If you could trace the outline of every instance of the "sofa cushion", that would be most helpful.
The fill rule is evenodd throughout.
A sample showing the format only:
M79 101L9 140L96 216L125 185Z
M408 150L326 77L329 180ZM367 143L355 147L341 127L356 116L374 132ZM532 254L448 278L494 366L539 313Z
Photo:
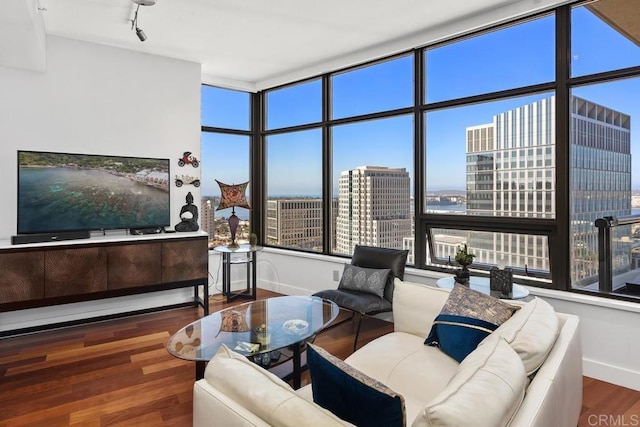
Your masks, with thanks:
M459 364L437 348L424 345L424 336L401 332L392 332L376 339L365 345L346 359L345 362L390 388L399 392L404 397L406 417L408 424L421 412L425 405L438 395L446 386L457 370Z
M314 402L327 409L340 418L359 426L374 426L389 427L406 425L405 409L403 397L383 384L368 376L330 354L320 347L309 344L307 351L307 361L311 378Z
M456 284L450 293L448 298L440 313L436 318L429 334L425 341L426 345L436 345L444 352L459 362L475 349L479 343L500 325L510 318L517 307L504 303L498 299L473 290L467 287Z
M349 290L373 294L380 298L384 298L384 291L390 271L388 268L366 268L347 264L344 268L343 273L338 288L342 290Z
M401 281L404 277L405 267L408 254L408 250L403 250L368 246L356 245L352 257L351 264L354 265L367 268L388 268L392 271L387 280L387 286L385 287L384 298L391 302L393 300L394 282L394 278L398 277Z
M520 356L528 376L532 374L542 365L555 342L559 331L559 320L552 306L544 300L537 297L526 303L515 314L496 329L481 345L493 338L502 337L516 352Z
M393 304L393 313L394 331L399 332L405 332L420 336L425 337L429 334L433 322L442 309L448 298L450 290L428 285L395 279L395 284Z
M322 425L339 426L350 425L341 420L330 412L299 396L289 385L273 374L253 363L243 356L234 352L223 345L208 364L205 373L205 379L213 387L221 392L271 425L286 426L307 426Z
M498 339L477 348L460 364L456 373L442 392L426 406L420 415L414 421L411 427L439 426L474 427L483 426L500 427L508 424L523 400L527 381L523 365L515 351L502 339Z

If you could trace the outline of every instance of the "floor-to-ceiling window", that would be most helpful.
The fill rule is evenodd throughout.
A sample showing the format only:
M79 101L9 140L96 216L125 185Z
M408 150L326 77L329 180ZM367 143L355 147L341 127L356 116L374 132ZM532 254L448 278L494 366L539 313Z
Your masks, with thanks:
M346 255L351 254L355 244L400 248L413 243L413 120L410 108L413 104L414 90L413 55L408 54L333 74L324 78L265 91L265 160L267 180L267 242L271 245Z
M640 92L640 47L638 23L626 18L620 2L604 0L564 6L534 16L428 46L417 47L409 52L260 92L262 116L253 129L236 125L206 125L202 128L249 139L252 130L261 136L254 147L261 151L261 171L251 171L254 185L263 185L264 196L260 229L266 245L338 255L350 255L355 243L409 249L409 263L419 268L450 271L452 254L464 242L475 255L476 275L496 266L513 267L519 281L543 287L601 291L597 284L597 230L592 222L598 217L634 214L640 209L640 173L633 161L640 149L634 117L640 116L640 107L635 95ZM640 266L640 226L618 228L615 235L614 264L618 272L633 274Z
M611 284L599 283L598 231L593 225L596 219L609 216L616 218L640 214L640 102L637 94L640 94L640 21L632 18L633 12L638 13L638 5L633 2L603 0L571 7L571 42L569 116L570 134L570 175L571 221L570 225L571 283L575 289L599 291L608 286L615 293L638 295L638 290L632 286L640 284L640 224L625 225L612 229L611 254L610 260L614 277Z
M216 180L226 184L240 184L250 180L250 150L251 132L250 107L251 99L249 93L203 85L201 92L201 111L202 125L201 148L202 157L200 164L202 169L201 176L201 196L200 219L202 229L210 235L210 247L230 243L230 233L227 220L231 213L231 208L218 210L221 193ZM250 230L249 211L244 208L235 208L235 213L240 219L237 235L237 241L248 241Z
M556 219L555 200L555 164L553 154L556 146L555 123L555 15L548 14L510 26L426 48L424 52L424 79L425 191L423 221L427 237L423 257L427 266L450 265L458 247L464 243L475 256L475 268L497 266L517 269L521 274L550 276L548 230L541 234L534 233L533 227L543 219ZM470 217L482 217L483 225L493 229L480 230L469 224L464 229L456 226ZM513 222L525 217L527 222Z
M265 148L266 178L265 186L266 204L265 242L270 245L319 252L324 250L324 239L325 226L324 221L322 171L322 130L320 124L322 120L322 79L314 79L266 92L264 99L265 110L264 115L265 129L270 132L264 139Z

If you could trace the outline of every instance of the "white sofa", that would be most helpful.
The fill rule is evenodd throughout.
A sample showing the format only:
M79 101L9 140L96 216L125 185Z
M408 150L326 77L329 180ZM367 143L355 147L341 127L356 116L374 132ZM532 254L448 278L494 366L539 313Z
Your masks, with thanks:
M582 404L582 359L577 316L552 312L551 316L557 316L557 339L554 333L550 351L531 356L531 340L521 343L517 353L511 349L519 345L499 337L499 329L491 334L460 364L437 348L424 345L424 341L449 294L448 290L404 282L396 281L393 302L394 331L367 344L348 357L345 362L386 385L405 399L406 425L420 426L449 425L531 427L576 427ZM194 426L258 426L351 425L313 403L311 384L295 392L273 375L226 349L225 354L214 357L205 371L205 377L194 384ZM489 347L510 352L505 359L497 359L494 367L508 366L511 371L505 376L516 375L515 385L501 382L502 392L488 389L485 384L475 385L470 378L486 369L471 360L489 352ZM521 387L524 393L510 403L503 393ZM524 365L541 364L530 383ZM544 318L542 326L530 323L527 334L544 328ZM520 325L510 332L523 333ZM524 306L522 302L512 301L516 305ZM520 359L530 358L521 365Z

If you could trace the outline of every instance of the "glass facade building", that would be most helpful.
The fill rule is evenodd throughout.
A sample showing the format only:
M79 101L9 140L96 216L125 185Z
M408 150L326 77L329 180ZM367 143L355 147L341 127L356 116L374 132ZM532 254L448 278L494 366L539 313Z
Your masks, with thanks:
M555 157L555 97L551 96L529 104L495 115L492 123L467 128L467 214L471 215L540 218L553 218L555 214L555 176L557 164ZM631 183L630 116L595 103L573 96L571 100L571 130L572 134L571 155L571 254L574 261L571 274L575 284L589 284L597 280L598 268L597 255L598 235L593 223L599 217L629 215L631 211ZM479 263L524 267L534 270L549 271L547 238L539 236L496 234L480 237L470 232L469 244ZM631 248L619 242L617 248L620 255L616 264L617 268L629 267ZM628 234L629 230L619 229L619 233Z

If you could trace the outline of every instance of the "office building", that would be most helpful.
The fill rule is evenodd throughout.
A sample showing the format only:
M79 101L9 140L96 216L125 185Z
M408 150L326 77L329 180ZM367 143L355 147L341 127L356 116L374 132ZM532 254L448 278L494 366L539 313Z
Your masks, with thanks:
M298 198L296 199L275 199L267 200L267 229L266 242L270 244L314 250L322 249L323 242L323 228L322 224L323 212L322 199Z
M403 249L403 239L411 236L410 203L410 177L405 168L393 168L374 166L362 166L341 173L338 184L339 200L338 214L336 222L336 253L350 254L356 244Z
M556 209L555 202L556 145L555 140L555 97L551 96L515 109L495 115L492 123L467 128L467 214L472 215L542 218L554 218ZM597 252L597 230L593 224L596 219L605 216L630 215L631 205L630 116L578 97L572 96L571 101L571 120L570 171L572 183L571 196L571 256L576 261L572 265L572 277L575 283L594 281L598 273ZM549 272L547 239L539 236L493 233L490 243L488 235L471 233L469 243L479 262L490 264L502 264ZM617 247L619 255L614 264L617 269L629 267L631 246L620 241ZM629 229L618 228L615 233L628 235Z

